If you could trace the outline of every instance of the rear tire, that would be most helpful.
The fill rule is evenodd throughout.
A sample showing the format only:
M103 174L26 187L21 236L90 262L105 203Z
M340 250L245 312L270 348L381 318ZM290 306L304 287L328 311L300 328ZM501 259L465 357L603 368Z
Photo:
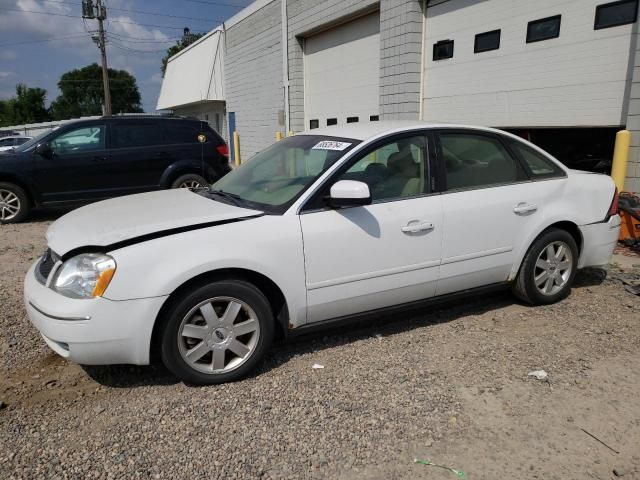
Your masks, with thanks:
M178 299L166 313L161 340L161 351L162 361L169 370L186 383L198 385L218 384L237 380L248 374L263 357L270 346L273 338L274 322L270 304L262 292L250 283L239 280L221 280L199 287Z
M571 234L564 230L553 228L542 233L533 243L526 254L515 282L512 287L513 293L524 302L534 305L543 305L555 303L565 298L569 295L577 270L579 254L575 240Z
M205 178L199 175L195 174L186 174L178 177L171 185L171 189L180 188L187 188L191 190L194 190L199 188L203 188L209 185L209 184Z
M18 223L24 220L28 215L31 208L29 199L25 191L19 186L9 183L0 182L0 224Z

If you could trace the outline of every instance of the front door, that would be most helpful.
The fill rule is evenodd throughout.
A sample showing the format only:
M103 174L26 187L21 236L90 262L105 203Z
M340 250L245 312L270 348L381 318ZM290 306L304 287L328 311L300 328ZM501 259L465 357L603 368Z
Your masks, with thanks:
M543 201L540 188L535 182L531 182L519 162L509 152L500 136L475 130L442 130L437 137L439 158L445 174L442 198L444 215L442 261L437 291L439 295L507 281L517 253L525 240L530 237L540 215Z
M308 310L306 321L310 323L427 298L434 295L438 277L442 236L442 211L440 195L431 195L431 169L429 163L429 144L425 136L413 133L381 142L356 157L327 183L300 215L304 246ZM357 180L367 183L372 195L372 205L334 210L322 205L322 198L333 183L343 179Z
M42 194L43 203L70 202L90 200L104 197L105 181L105 173L104 166L108 159L108 153L105 142L106 136L106 126L100 123L81 126L64 130L49 140L53 154L50 158L34 155L32 175L33 180Z

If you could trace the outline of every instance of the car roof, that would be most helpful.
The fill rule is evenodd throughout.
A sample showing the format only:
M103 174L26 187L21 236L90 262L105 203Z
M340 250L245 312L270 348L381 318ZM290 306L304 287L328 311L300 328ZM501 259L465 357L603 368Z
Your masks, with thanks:
M12 135L8 136L0 137L0 139L13 139L28 138L32 138L32 137L21 135Z
M297 135L307 135L330 136L354 139L364 141L385 134L397 133L419 129L454 128L472 129L493 132L506 133L498 130L486 127L469 125L405 120L389 120L385 121L380 121L361 123L354 123L342 125L338 125L309 130L300 133Z

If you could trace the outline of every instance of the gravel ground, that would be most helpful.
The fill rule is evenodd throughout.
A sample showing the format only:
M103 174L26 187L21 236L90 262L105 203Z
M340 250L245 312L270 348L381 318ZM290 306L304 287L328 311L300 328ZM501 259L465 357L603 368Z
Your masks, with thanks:
M626 478L640 478L640 349L640 298L623 290L618 271L583 271L569 299L554 306L532 308L519 304L508 293L473 299L424 311L334 330L277 345L256 374L245 381L214 387L190 387L178 382L160 367L78 367L50 352L26 318L22 302L22 278L30 263L44 250L44 231L56 215L41 215L30 223L0 228L0 403L0 478L236 478L443 479L456 478L450 471L412 463L416 457L464 470L468 479L522 478L559 479L614 478L613 468L622 469ZM527 377L530 370L544 369L550 374L547 382ZM603 441L607 447L584 432L582 428ZM323 364L325 369L311 369L314 363ZM626 274L640 275L637 268Z

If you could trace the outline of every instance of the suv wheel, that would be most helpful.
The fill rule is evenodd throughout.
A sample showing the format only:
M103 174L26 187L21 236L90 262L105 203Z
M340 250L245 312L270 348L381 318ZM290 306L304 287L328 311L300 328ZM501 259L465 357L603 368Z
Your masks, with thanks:
M25 191L21 188L13 184L0 182L0 224L17 223L25 219L29 212L30 208L30 203Z
M193 190L205 187L209 185L205 178L199 175L195 174L187 174L179 176L172 184L170 188L187 188Z
M549 304L554 303L567 297L576 274L579 254L575 240L567 231L559 229L550 229L542 234L531 246L524 259L513 288L515 295L525 302L536 305Z
M271 343L273 335L273 315L266 297L252 284L238 280L224 280L205 285L179 299L167 312L161 346L162 359L167 368L186 383L202 385L223 383L240 379L253 369L263 356Z

